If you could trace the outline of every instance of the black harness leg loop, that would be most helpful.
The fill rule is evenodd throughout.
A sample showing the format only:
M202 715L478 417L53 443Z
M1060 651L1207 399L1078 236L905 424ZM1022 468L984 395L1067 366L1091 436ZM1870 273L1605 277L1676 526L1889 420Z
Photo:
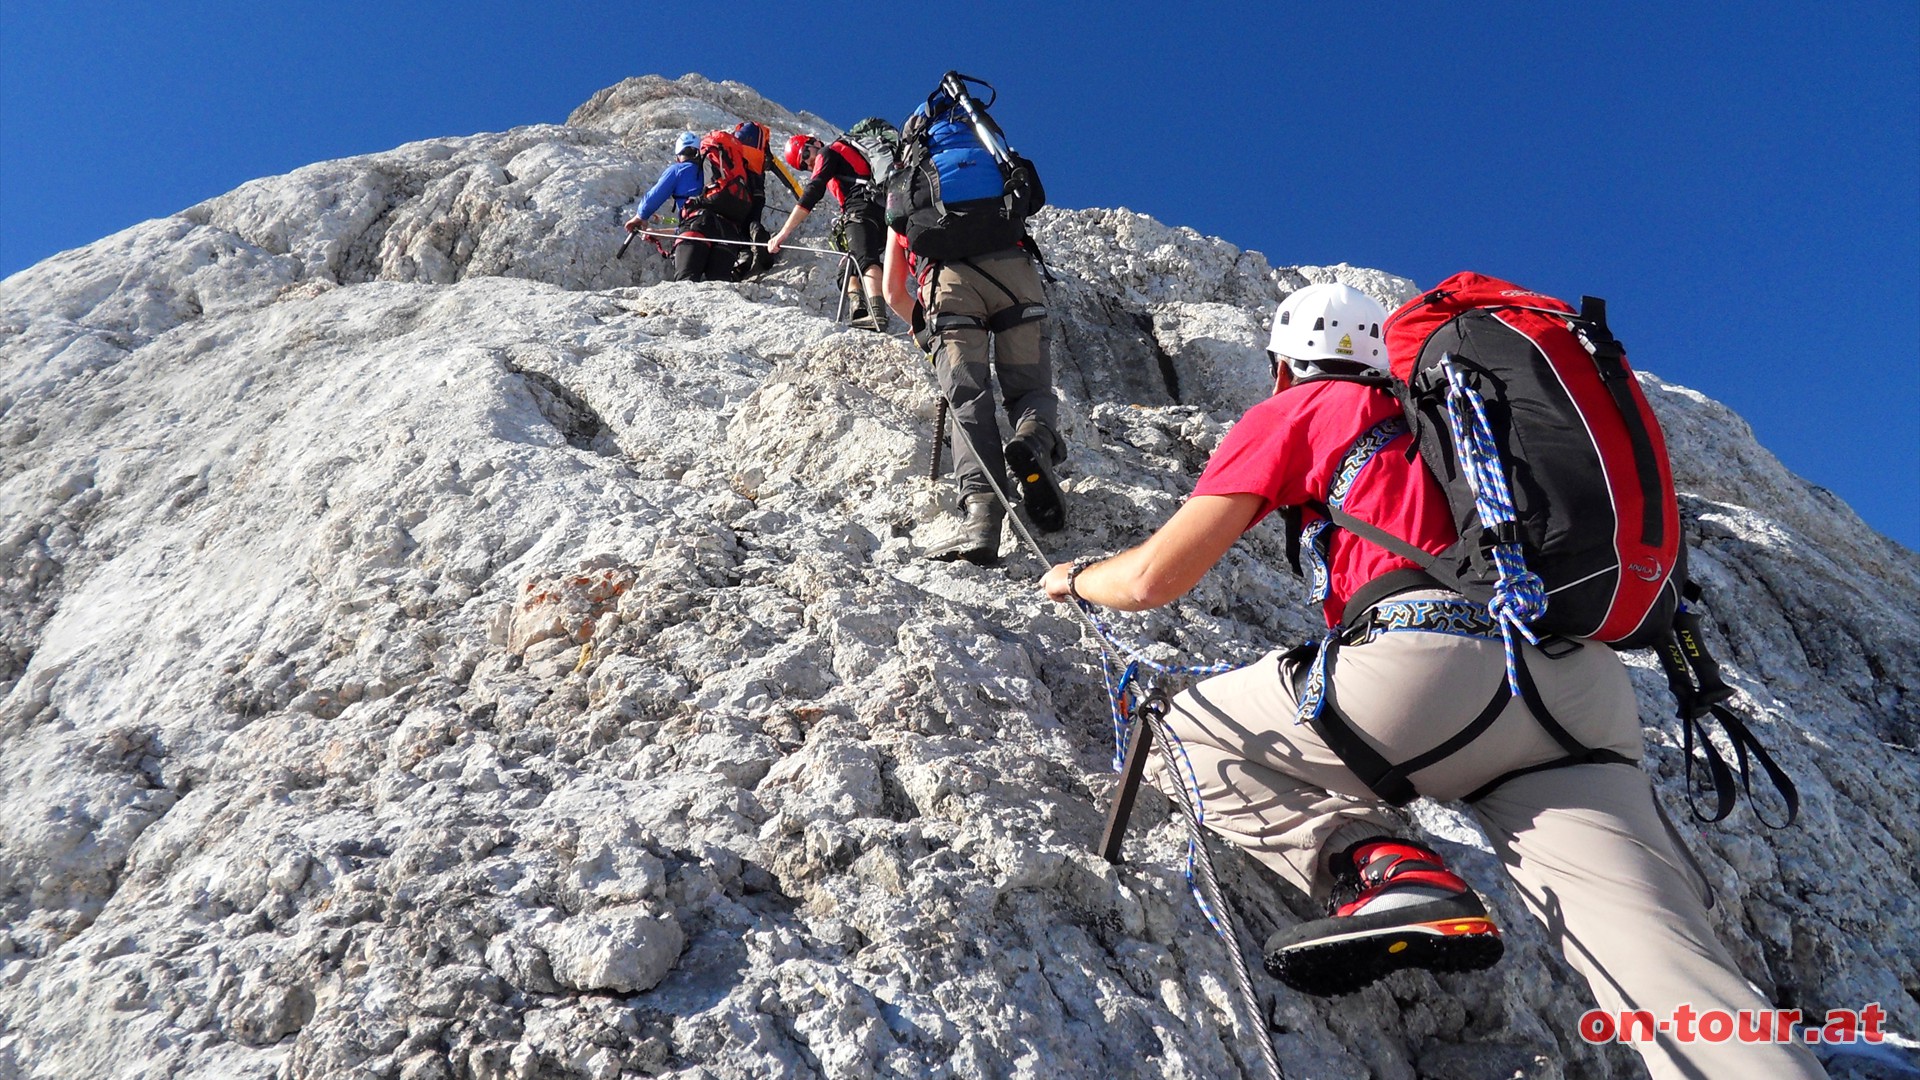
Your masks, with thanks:
M1418 792L1403 778L1392 777L1394 766L1364 741L1339 709L1333 686L1334 666L1340 643L1337 637L1326 641L1324 646L1322 704L1310 723L1331 751L1381 800L1395 807L1403 807L1418 797ZM1305 690L1311 662L1295 667L1294 684L1296 701Z
M1474 719L1454 735L1437 746L1390 769L1383 779L1394 782L1406 781L1413 774L1441 761L1463 749L1487 730L1500 716L1511 699L1511 691L1503 677L1488 703Z
M1515 663L1522 699L1542 729L1567 752L1565 756L1546 762L1513 770L1500 775L1463 797L1469 803L1485 798L1510 780L1533 773L1586 764L1620 764L1639 765L1636 760L1612 750L1587 747L1571 734L1548 709L1522 654L1515 655Z

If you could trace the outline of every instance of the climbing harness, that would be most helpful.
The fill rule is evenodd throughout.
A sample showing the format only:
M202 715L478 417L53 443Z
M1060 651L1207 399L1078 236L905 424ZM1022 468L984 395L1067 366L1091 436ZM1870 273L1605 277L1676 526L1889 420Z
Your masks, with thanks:
M1491 547L1496 582L1485 607L1458 600L1448 630L1434 625L1383 625L1381 612L1407 606L1375 604L1379 598L1418 584L1438 584L1417 572L1388 574L1348 606L1346 627L1329 631L1307 663L1298 686L1300 706L1297 722L1312 724L1338 756L1384 801L1401 806L1417 796L1408 776L1458 750L1491 725L1510 697L1519 697L1567 755L1556 760L1501 775L1465 797L1474 802L1521 773L1594 762L1633 762L1620 754L1584 746L1560 725L1540 698L1520 652L1522 640L1554 659L1582 646L1564 637L1536 634L1530 625L1547 610L1548 595L1540 577L1528 569L1520 541L1518 517L1483 399L1456 358L1448 353L1440 361L1448 386L1445 405L1447 425ZM1447 743L1400 765L1390 765L1364 742L1331 703L1331 665L1343 639L1394 629L1426 629L1503 639L1507 682L1478 718ZM1741 718L1722 704L1735 693L1722 679L1699 634L1699 616L1688 609L1686 600L1699 600L1699 586L1688 581L1669 630L1653 643L1679 708L1689 810L1696 820L1717 823L1731 813L1736 797L1735 774L1715 748L1703 722L1708 716L1719 720L1734 750L1739 789L1746 791L1762 824L1783 828L1798 818L1797 788ZM1314 600L1326 599L1326 558L1332 526L1344 527L1418 562L1432 557L1344 512L1340 504L1355 475L1386 443L1408 430L1401 418L1390 418L1357 439L1338 468L1326 508L1327 518L1300 530L1298 544L1307 561ZM1751 774L1757 764L1785 804L1785 818L1770 820L1752 799ZM1696 800L1695 770L1702 770L1716 797L1713 813L1702 812ZM1460 605L1479 610L1475 619L1466 619Z
M1439 583L1421 574L1387 574L1348 604L1343 624L1289 653L1298 708L1295 723L1310 725L1337 757L1382 801L1400 808L1420 796L1409 777L1460 751L1491 727L1514 697L1523 700L1540 726L1566 753L1553 761L1500 775L1465 798L1472 802L1522 773L1585 763L1630 763L1634 760L1609 750L1585 747L1548 710L1522 657L1516 635L1555 658L1582 646L1561 638L1538 639L1526 625L1546 607L1539 579L1527 571L1517 542L1509 528L1493 552L1500 577L1492 601L1484 605L1464 598L1395 599L1397 593ZM1380 633L1419 631L1504 641L1506 678L1474 719L1442 744L1398 764L1388 761L1363 738L1339 708L1334 690L1334 671L1340 649L1370 641ZM1344 511L1344 503L1361 471L1386 447L1410 431L1405 419L1394 415L1355 439L1336 468L1322 511L1327 515L1300 532L1299 547L1314 602L1329 596L1331 530L1357 521ZM1456 378L1448 400L1449 416L1482 520L1494 531L1514 521L1514 512L1478 395ZM1445 369L1454 377L1458 370L1448 361Z

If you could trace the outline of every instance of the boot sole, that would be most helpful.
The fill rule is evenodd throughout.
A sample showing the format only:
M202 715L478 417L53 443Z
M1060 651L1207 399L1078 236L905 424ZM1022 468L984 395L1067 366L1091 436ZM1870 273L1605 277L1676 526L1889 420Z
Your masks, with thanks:
M1412 968L1448 972L1482 970L1495 964L1505 952L1498 928L1486 916L1468 916L1438 920L1356 929L1337 936L1321 936L1289 945L1270 940L1264 958L1267 971L1287 986L1301 992L1319 996L1335 996L1355 992L1396 971ZM1344 919L1321 922L1349 922Z
M1041 462L1025 442L1018 439L1008 443L1004 449L1007 464L1021 485L1022 504L1036 528L1044 532L1058 531L1065 526L1064 494L1052 477L1050 467Z
M925 557L932 561L948 562L965 561L977 566L990 567L998 565L1001 559L997 551L988 552L983 549L967 549L941 550L928 553Z

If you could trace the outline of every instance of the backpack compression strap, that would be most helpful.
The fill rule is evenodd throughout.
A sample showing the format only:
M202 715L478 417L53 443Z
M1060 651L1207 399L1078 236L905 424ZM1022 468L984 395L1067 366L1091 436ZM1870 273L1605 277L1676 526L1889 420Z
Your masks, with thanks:
M1625 424L1637 474L1642 480L1641 541L1651 547L1661 547L1665 541L1664 499L1659 488L1660 469L1650 433L1644 421L1641 408L1632 395L1633 375L1624 362L1625 349L1609 330L1606 319L1606 301L1597 297L1583 296L1581 312L1574 324L1576 335L1592 355L1604 385L1615 403Z

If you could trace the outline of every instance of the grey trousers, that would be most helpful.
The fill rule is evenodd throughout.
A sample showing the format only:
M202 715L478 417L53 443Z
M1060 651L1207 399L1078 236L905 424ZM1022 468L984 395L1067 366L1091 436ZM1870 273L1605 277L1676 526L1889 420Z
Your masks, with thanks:
M1649 777L1635 764L1588 764L1537 772L1509 780L1471 806L1521 897L1572 966L1586 978L1601 1009L1646 1010L1663 1019L1683 1004L1697 1011L1770 1008L1712 933L1702 887L1659 818ZM1196 778L1207 825L1309 894L1324 900L1330 884L1325 856L1367 836L1398 831L1377 800L1307 724L1296 724L1291 675L1277 651L1244 668L1203 681L1175 698L1168 718ZM1477 716L1505 678L1503 645L1498 640L1403 630L1339 650L1332 676L1340 708L1369 744L1391 762L1406 760L1443 742ZM1527 646L1525 656L1549 711L1583 744L1641 758L1641 732L1625 667L1606 645L1588 644L1556 661ZM1565 754L1516 698L1485 733L1459 752L1411 776L1423 797L1457 799L1511 770L1551 761ZM1677 1041L1662 1034L1656 1042L1634 1043L1655 1078L1793 1078L1826 1076L1805 1046ZM1161 785L1185 781L1187 768L1156 754L1153 779Z
M1029 322L995 333L983 328L986 321L1008 309L1045 301L1042 283L1031 259L1015 248L959 262L939 264L924 287L922 301L930 326L942 315L969 317L984 325L943 329L933 336L935 371L952 411L951 451L960 498L991 492L995 483L1006 491L1007 474L992 388L994 378L1014 431L1037 422L1053 438L1052 457L1055 463L1065 457L1058 436L1058 402L1053 389L1046 320Z

